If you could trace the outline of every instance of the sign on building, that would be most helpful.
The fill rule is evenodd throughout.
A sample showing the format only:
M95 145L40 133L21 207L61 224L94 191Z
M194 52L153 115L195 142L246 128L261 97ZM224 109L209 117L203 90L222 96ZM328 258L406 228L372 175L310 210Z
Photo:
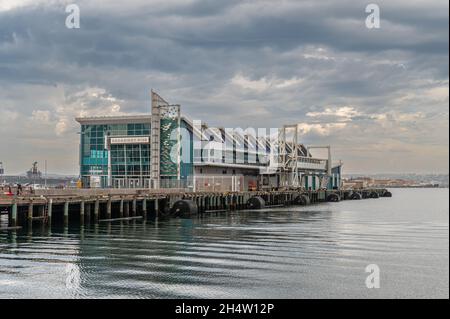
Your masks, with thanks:
M148 137L119 137L117 138L111 138L110 143L114 145L115 144L146 144L150 143L150 138Z

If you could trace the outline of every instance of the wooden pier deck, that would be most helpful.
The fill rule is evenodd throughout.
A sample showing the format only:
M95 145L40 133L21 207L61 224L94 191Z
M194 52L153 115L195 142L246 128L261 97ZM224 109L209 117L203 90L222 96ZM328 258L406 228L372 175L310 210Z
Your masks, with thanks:
M343 200L389 197L393 195L385 189L339 190L318 190L314 191L301 189L241 192L188 192L174 189L157 191L145 189L90 189L76 190L63 190L37 191L33 194L26 194L22 196L14 196L0 195L0 211L8 215L8 227L31 226L35 221L50 225L57 223L62 223L66 225L70 222L76 222L80 224L129 219L141 217L145 218L149 215L175 217L235 210L256 209L294 205L307 205L326 201L335 202Z

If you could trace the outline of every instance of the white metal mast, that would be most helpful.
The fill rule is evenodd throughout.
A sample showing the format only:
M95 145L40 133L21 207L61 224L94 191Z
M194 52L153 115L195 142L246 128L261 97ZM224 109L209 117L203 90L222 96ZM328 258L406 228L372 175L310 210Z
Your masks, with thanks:
M152 89L151 93L152 105L151 132L151 187L154 189L160 189L161 171L161 119L164 118L176 119L177 125L177 171L176 176L178 181L180 181L181 175L181 116L180 105L171 105L155 92Z
M280 186L285 187L300 187L300 178L298 160L299 155L298 132L298 125L294 124L292 125L284 125L280 132L279 142L280 154ZM287 136L287 130L293 130L293 134L289 139Z

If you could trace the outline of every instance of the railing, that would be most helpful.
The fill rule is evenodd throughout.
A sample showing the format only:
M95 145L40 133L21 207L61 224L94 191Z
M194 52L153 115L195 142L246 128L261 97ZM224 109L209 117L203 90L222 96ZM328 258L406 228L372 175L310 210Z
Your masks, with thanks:
M193 191L208 191L212 192L243 191L244 183L244 177L241 175L230 176L216 175L205 175L203 176L195 176L192 178L193 184Z
M181 180L173 179L161 179L160 182L160 188L163 189L179 189L192 190L193 188L193 183L192 178L187 178L189 179L179 179Z
M258 152L246 150L237 150L234 154L233 150L227 149L223 151L219 150L215 153L210 153L209 150L203 150L203 154L201 150L196 149L194 150L193 163L196 164L233 164L242 165L265 166L266 162L269 155L263 151L258 151Z
M326 170L327 168L327 163L328 161L324 159L320 159L305 157L299 157L298 162L298 167L301 169L305 169L322 170Z
M184 192L192 191L192 188L186 188L188 189L182 188L162 188L158 189L140 188L104 189L66 189L60 190L56 189L46 190L41 190L37 191L33 194L24 194L24 196L31 196L31 195L48 197L55 196L70 196L74 197L85 196L100 197L104 196L125 195L138 195L143 193L146 194L160 194L158 193L166 194ZM11 196L5 197L0 196L0 199L7 198L11 199Z

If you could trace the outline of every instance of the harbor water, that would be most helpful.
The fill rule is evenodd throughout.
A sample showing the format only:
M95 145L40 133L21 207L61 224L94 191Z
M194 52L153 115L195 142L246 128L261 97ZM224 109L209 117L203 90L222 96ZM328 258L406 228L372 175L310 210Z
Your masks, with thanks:
M252 211L217 213L190 219L170 219L123 221L86 226L46 227L35 224L32 230L0 231L0 298L449 298L449 189L392 189L393 197L319 204L303 207L291 207ZM369 289L366 285L366 266L374 264L379 268L380 287Z

